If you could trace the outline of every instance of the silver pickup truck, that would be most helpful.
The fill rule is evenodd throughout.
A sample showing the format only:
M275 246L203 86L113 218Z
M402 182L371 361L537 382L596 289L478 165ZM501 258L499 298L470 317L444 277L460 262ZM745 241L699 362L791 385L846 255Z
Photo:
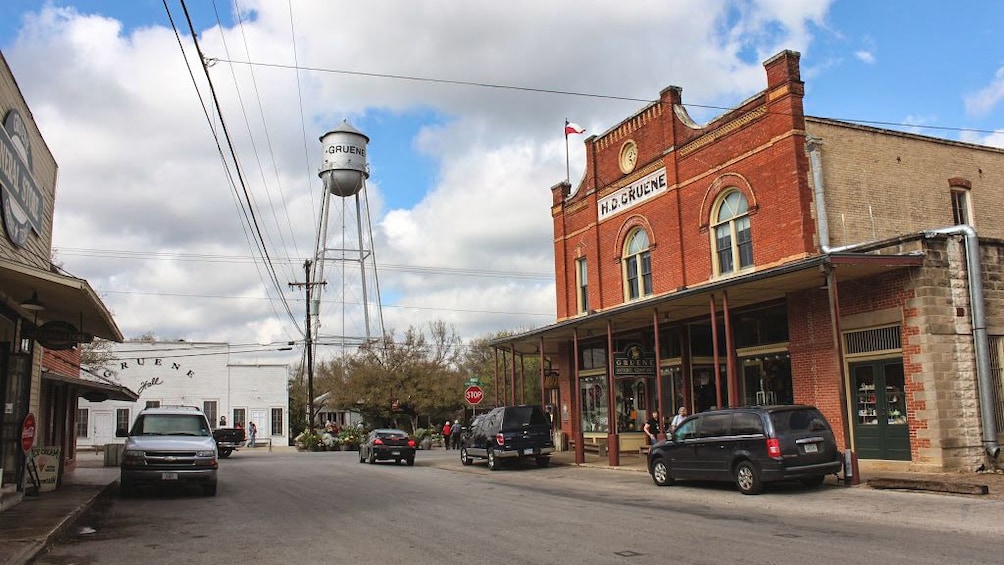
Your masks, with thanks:
M217 445L205 414L198 407L184 406L149 407L140 412L130 430L118 429L115 435L126 438L120 469L120 494L124 497L131 497L138 485L162 485L197 484L206 496L214 496L217 491L218 457Z

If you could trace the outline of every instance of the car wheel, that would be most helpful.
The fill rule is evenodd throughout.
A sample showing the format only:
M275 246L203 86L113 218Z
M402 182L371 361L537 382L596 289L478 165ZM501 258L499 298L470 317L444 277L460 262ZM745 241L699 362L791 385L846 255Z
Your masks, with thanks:
M135 487L133 484L126 482L121 482L119 490L121 498L132 498L135 494Z
M674 484L675 480L671 475L668 466L662 458L658 458L652 463L650 471L653 480L657 486L669 486Z
M536 459L536 463L538 467L539 468L544 468L548 466L550 462L550 457L543 456L541 457L537 457Z
M217 493L217 485L216 481L209 484L203 485L202 489L205 496L215 496Z
M461 461L463 465L468 466L473 463L473 459L469 455L466 447L462 447L460 453Z
M759 475L754 465L749 460L743 460L737 466L735 472L735 479L737 487L742 494L749 495L759 494L762 490L763 486L760 480Z
M489 469L496 472L499 468L499 463L495 456L494 449L489 448L487 452L487 464Z
M375 464L376 460L375 452L371 451L368 460L369 464Z
M233 450L229 448L225 449L220 450L219 455L220 458L225 458L229 457L232 453Z
M415 458L414 457L410 457L406 459L406 464L409 466L414 466L415 460Z
M805 486L810 488L820 486L824 481L826 476L820 475L818 476L814 476L801 479L801 483Z

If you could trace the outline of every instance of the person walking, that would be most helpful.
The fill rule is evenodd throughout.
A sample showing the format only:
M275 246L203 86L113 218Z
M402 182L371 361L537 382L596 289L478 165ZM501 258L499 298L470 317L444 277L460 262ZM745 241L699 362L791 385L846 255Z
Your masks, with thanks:
M644 430L648 439L649 445L654 445L658 440L658 435L660 432L660 424L657 410L653 410L648 420L644 426Z
M248 432L248 440L245 447L254 447L257 433L257 429L256 425L253 421L249 421L247 430Z
M442 433L444 441L444 448L447 450L451 449L451 436L452 428L451 423L448 419L444 424L442 429Z

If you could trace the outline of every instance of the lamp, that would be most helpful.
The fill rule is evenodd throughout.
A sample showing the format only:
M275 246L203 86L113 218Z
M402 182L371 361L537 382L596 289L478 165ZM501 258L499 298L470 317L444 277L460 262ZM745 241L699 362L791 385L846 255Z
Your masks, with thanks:
M21 308L31 311L40 311L45 309L45 305L38 299L37 291L33 291L32 297L20 303Z

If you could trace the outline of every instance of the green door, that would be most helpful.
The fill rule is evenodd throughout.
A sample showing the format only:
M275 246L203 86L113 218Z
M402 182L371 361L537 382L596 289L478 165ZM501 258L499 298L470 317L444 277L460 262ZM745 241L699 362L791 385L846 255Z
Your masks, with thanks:
M884 360L871 362L851 363L850 368L855 406L854 427L856 452L860 459L911 460L909 433L905 404L903 364L901 360Z

